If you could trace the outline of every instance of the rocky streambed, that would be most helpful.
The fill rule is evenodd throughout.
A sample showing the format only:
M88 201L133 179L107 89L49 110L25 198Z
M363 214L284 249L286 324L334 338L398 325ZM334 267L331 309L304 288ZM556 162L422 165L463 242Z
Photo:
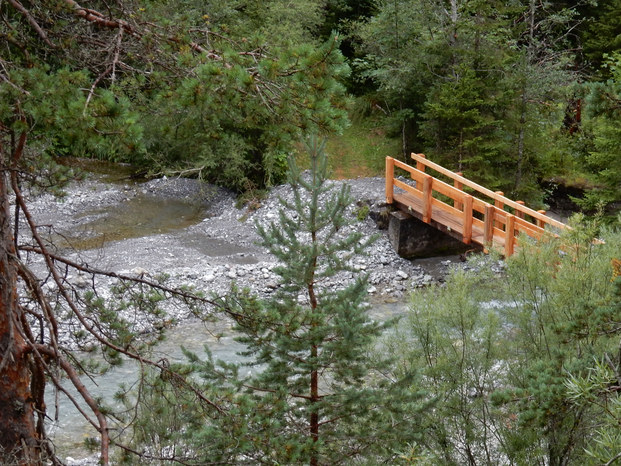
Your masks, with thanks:
M161 273L169 274L172 285L188 284L208 292L224 294L234 281L239 287L248 287L260 295L269 295L278 286L277 277L272 271L276 262L257 242L256 223L265 224L277 220L280 198L291 196L291 189L287 184L274 188L265 200L237 209L235 195L221 188L204 185L195 180L179 178L162 178L143 183L113 183L94 178L68 187L64 199L46 195L31 199L30 208L39 225L52 225L56 242L71 259L118 273L155 276ZM458 257L409 261L398 256L391 247L385 230L379 230L375 220L365 213L380 212L384 206L384 178L361 178L348 181L354 201L347 211L354 221L350 228L367 236L379 234L377 241L353 265L356 271L369 274L369 295L371 302L401 300L408 292L442 278L450 265L459 261ZM73 276L78 285L81 277Z

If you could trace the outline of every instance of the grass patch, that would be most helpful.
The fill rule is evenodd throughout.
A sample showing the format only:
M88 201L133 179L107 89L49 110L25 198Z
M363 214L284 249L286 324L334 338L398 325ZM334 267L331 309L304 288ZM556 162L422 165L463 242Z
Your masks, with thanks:
M385 158L389 156L398 157L400 153L401 140L388 137L384 128L377 120L368 118L355 121L340 135L331 135L327 140L326 148L331 179L348 179L360 177L385 176ZM306 169L309 165L305 154L301 150L298 159L300 166Z

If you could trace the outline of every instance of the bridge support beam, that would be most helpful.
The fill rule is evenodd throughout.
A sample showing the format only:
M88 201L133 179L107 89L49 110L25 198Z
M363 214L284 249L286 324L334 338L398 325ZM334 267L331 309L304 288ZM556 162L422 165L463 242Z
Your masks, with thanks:
M410 215L402 211L395 211L390 213L388 231L389 239L395 251L402 257L407 258L428 257L459 254L473 248L473 244L467 245L462 242Z

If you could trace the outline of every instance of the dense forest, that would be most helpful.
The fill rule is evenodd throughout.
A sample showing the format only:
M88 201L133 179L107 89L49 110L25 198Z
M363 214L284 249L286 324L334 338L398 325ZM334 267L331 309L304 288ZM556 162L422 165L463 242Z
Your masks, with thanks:
M621 355L619 351L621 292L618 221L613 215L621 200L621 1L469 0L226 0L0 0L0 455L6 464L60 464L45 434L45 386L67 376L85 402L98 429L102 462L307 464L378 463L431 464L613 464L621 460ZM76 174L61 163L64 156L88 157L132 164L138 176L182 175L250 194L288 180L296 190L295 203L284 205L278 222L259 232L263 243L281 262L282 293L266 303L236 288L224 299L207 297L154 281L121 277L113 302L73 289L65 278L68 267L94 276L107 273L85 264L71 263L54 254L29 214L26 192L59 191ZM348 270L347 258L362 251L366 243L357 235L343 235L348 191L329 192L326 169L355 154L328 155L316 136L333 142L353 128L369 130L392 142L389 155L407 160L410 152L420 153L497 191L542 206L561 191L595 221L582 219L556 243L553 239L521 249L508 263L501 283L491 290L483 272L471 278L457 272L445 285L415 295L407 322L379 325L366 318L364 277L335 292L321 288L321 279ZM165 298L176 300L209 320L223 314L234 320L249 353L264 370L248 380L236 368L188 353L188 363L170 368L147 358L150 344L112 309L134 305L155 326L165 318L157 304ZM72 351L98 345L108 368L129 357L143 365L143 392L119 395L131 414L124 420L91 396L79 382L80 373L100 371ZM57 286L57 297L51 301L26 263L25 255L39 255ZM57 336L65 318L81 329L70 346L62 347ZM301 154L312 180L301 175L292 154ZM132 427L114 435L108 420Z
M29 127L29 143L48 158L68 154L130 162L144 173L178 172L246 191L283 181L287 155L306 132L337 134L349 125L370 118L385 137L398 139L402 158L413 151L426 153L430 158L510 196L541 204L557 184L583 196L580 204L587 209L619 200L619 76L619 2L582 0L571 2L517 1L335 1L119 2L96 2L83 7L70 0L23 4L15 0L2 5L2 125L10 129L20 117ZM12 103L21 101L19 115Z

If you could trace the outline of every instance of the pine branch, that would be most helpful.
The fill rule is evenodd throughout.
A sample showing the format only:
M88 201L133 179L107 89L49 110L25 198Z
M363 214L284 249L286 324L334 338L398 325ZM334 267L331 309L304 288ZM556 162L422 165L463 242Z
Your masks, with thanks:
M39 360L43 360L41 354L51 357L55 362L59 364L63 371L70 379L74 387L89 407L97 419L97 423L90 419L71 395L66 390L62 390L69 398L82 415L86 419L96 428L100 435L101 441L101 463L105 465L109 464L109 451L110 441L107 420L101 411L97 402L92 396L89 391L84 385L72 365L46 345L38 344L34 344L31 349L39 355ZM56 379L54 384L61 389L60 381ZM53 379L55 379L50 370L48 372Z
M10 4L24 16L43 41L49 46L56 49L56 45L51 42L46 33L44 29L39 25L35 19L25 7L17 0L8 0L9 4Z
M172 36L163 37L162 35L147 28L140 30L130 24L126 21L121 19L111 19L107 18L101 13L95 10L84 8L74 0L63 0L74 12L77 16L94 23L102 27L110 29L122 29L130 35L138 39L142 39L147 34L153 34L157 37L176 44L181 44L182 42L179 38ZM208 51L199 44L195 42L190 42L189 45L192 49L203 54L208 58L216 60L222 60L222 57L213 51Z

